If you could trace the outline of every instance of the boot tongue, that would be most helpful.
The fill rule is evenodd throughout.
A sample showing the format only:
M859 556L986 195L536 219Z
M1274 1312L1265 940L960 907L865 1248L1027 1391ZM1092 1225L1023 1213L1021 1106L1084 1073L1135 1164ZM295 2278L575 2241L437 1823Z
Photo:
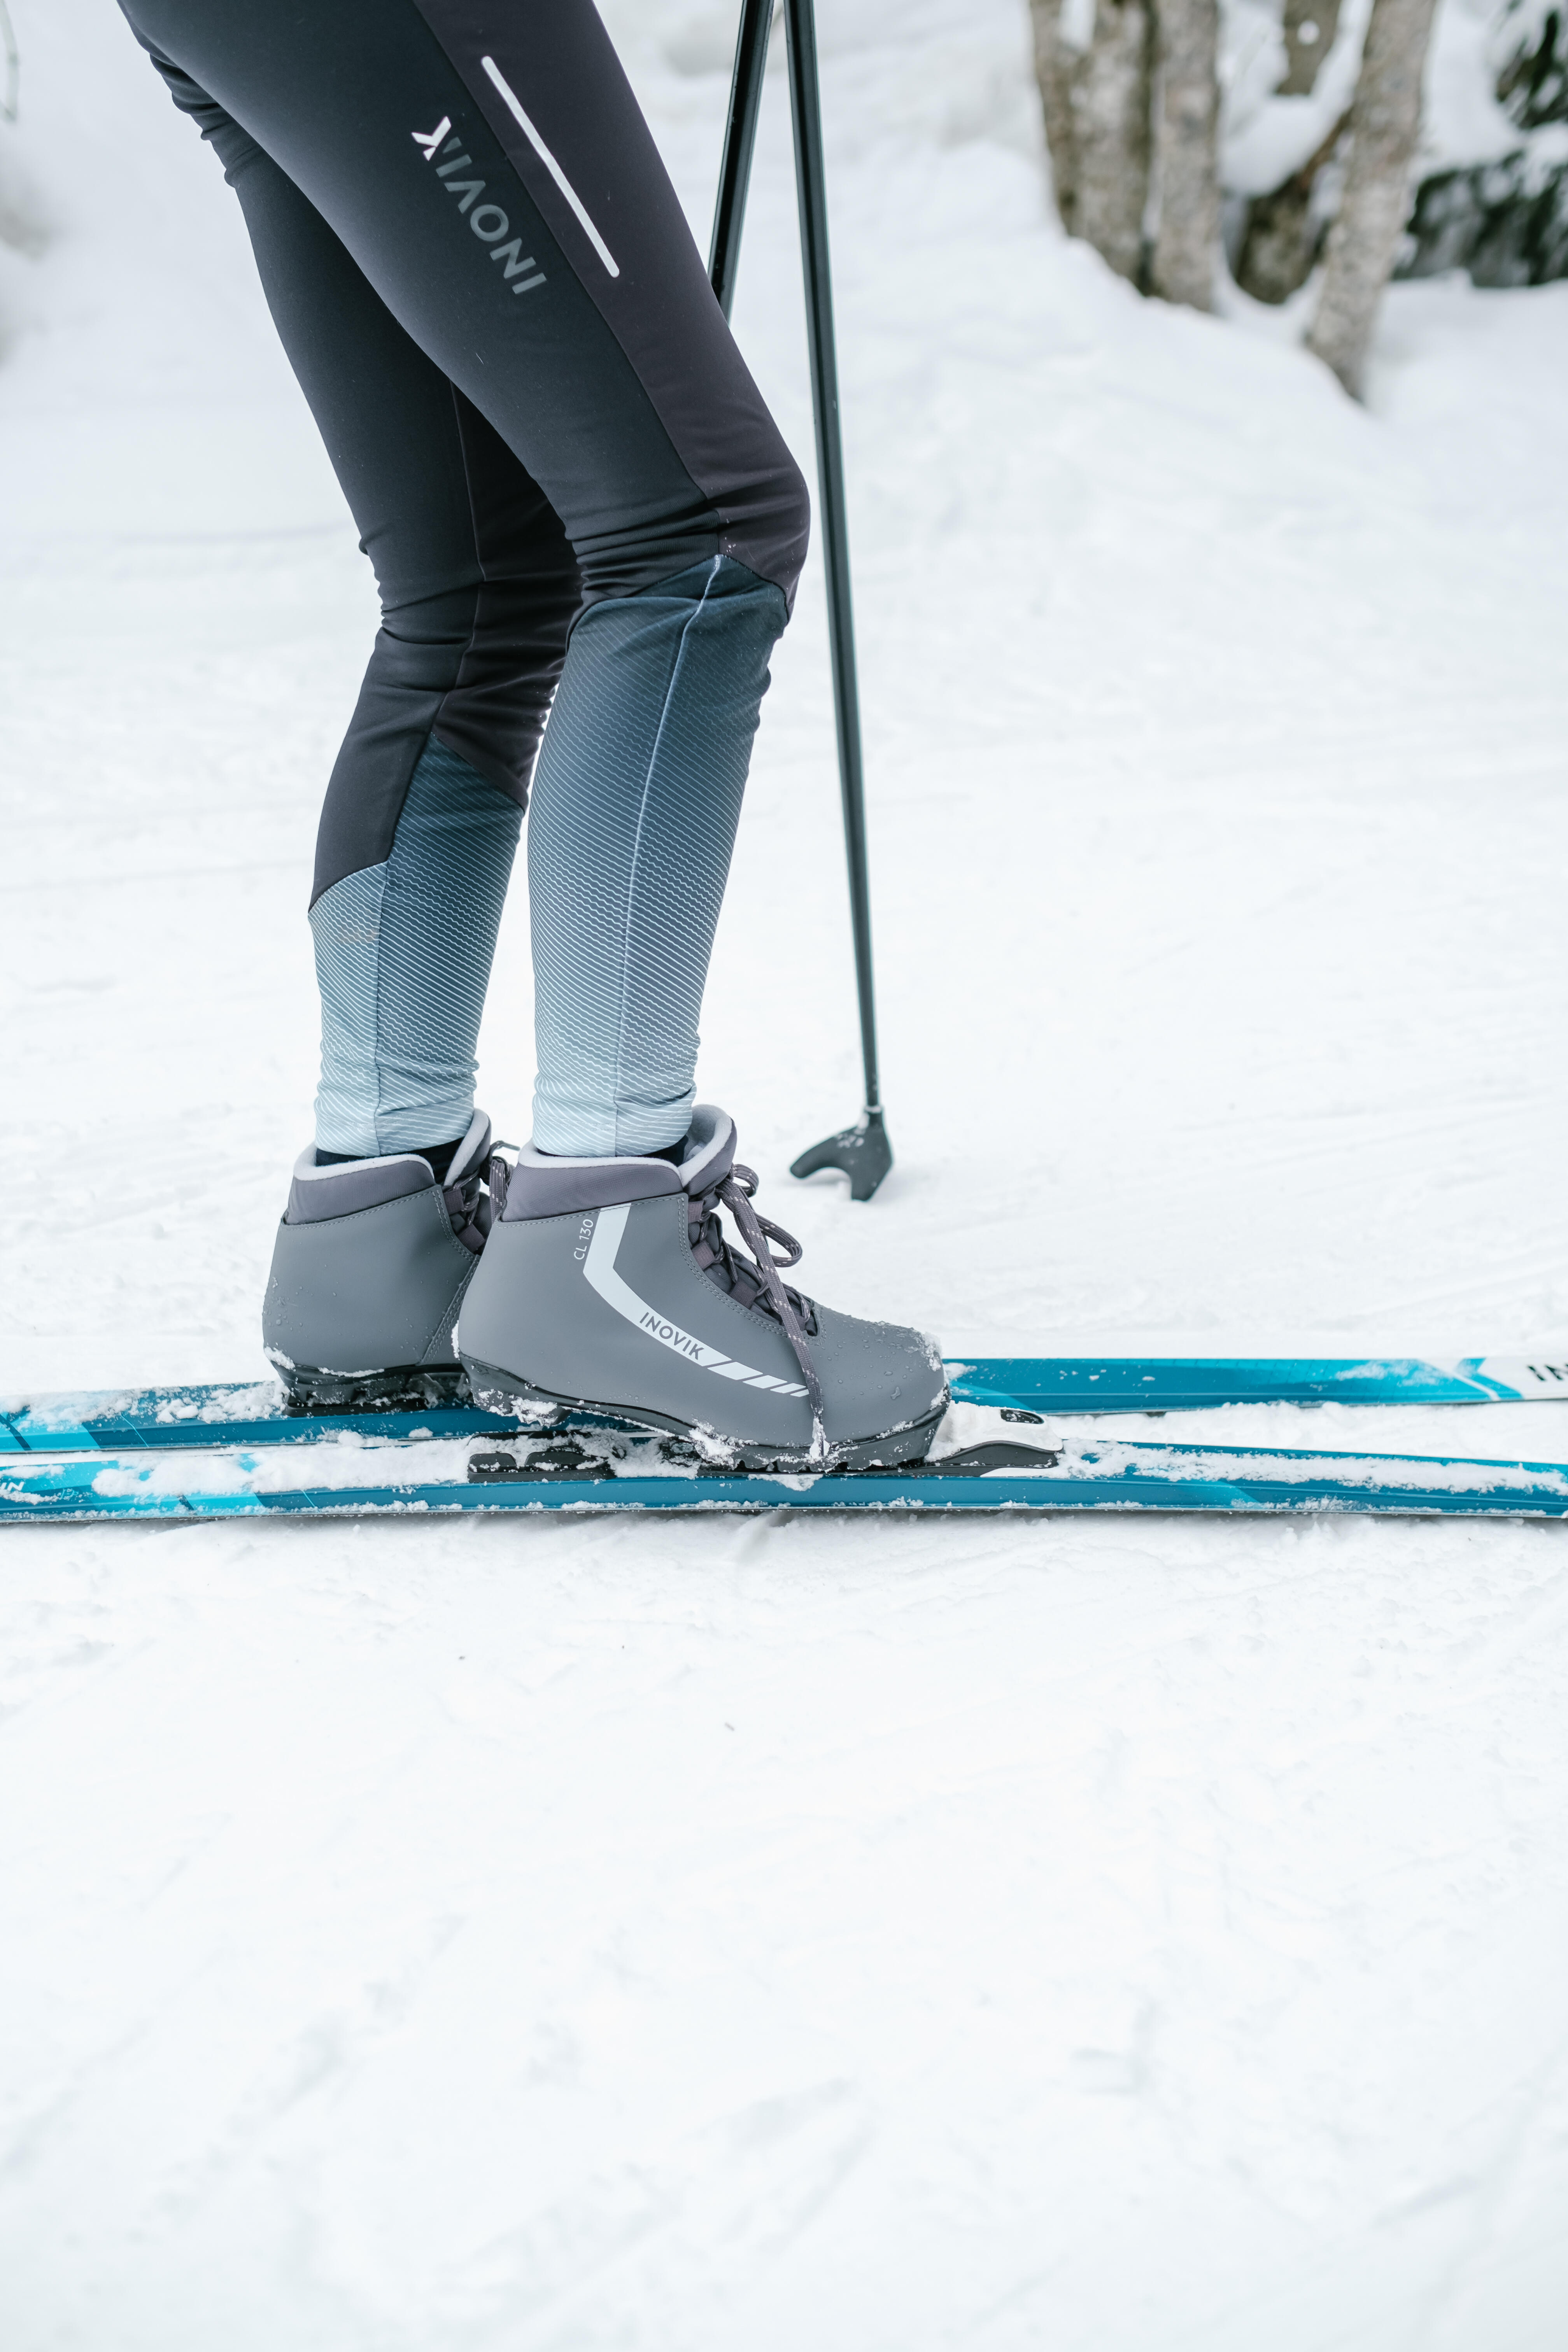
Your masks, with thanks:
M490 1121L482 1111L476 1110L468 1129L454 1152L443 1180L444 1187L456 1187L481 1167L489 1151L491 1133Z
M733 1120L714 1106L695 1105L691 1125L683 1144L670 1154L676 1160L678 1175L689 1199L688 1236L697 1265L718 1288L733 1297L739 1285L741 1305L751 1307L763 1295L760 1276L750 1280L726 1244L717 1212L716 1192L728 1179L733 1170L737 1136Z
M480 1189L479 1179L486 1170L491 1138L491 1125L486 1114L476 1110L470 1127L454 1152L442 1182L443 1198L455 1237L477 1256L483 1249L492 1221L492 1202Z
M683 1188L694 1197L710 1191L727 1180L734 1163L738 1139L734 1123L728 1114L712 1105L696 1105L677 1173Z

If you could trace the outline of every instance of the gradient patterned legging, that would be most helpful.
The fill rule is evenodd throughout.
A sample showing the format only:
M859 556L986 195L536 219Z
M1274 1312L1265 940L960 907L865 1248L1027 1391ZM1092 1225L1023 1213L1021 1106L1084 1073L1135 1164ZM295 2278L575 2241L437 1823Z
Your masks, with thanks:
M462 1134L472 1111L475 1044L530 780L529 876L536 991L535 1141L547 1151L594 1155L658 1150L684 1135L692 1100L700 1008L772 647L788 615L808 533L805 488L724 324L690 234L592 0L121 0L134 31L218 155L240 199L269 307L376 572L383 622L322 809L311 914L323 1007L318 1148L359 1156L440 1144Z

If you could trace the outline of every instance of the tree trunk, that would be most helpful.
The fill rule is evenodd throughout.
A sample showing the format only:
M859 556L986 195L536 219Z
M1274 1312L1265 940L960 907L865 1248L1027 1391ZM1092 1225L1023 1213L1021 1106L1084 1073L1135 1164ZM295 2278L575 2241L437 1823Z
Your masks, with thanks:
M1246 232L1236 271L1237 284L1252 298L1269 305L1282 304L1305 283L1316 263L1322 225L1313 217L1312 201L1318 175L1330 160L1351 121L1348 111L1335 125L1315 152L1300 170L1270 194L1253 199L1249 206Z
M1149 190L1152 43L1151 13L1145 0L1097 0L1090 45L1074 67L1070 89L1075 166L1074 233L1089 242L1119 274L1136 282L1142 266L1143 222Z
M1373 0L1352 109L1351 158L1339 215L1330 234L1322 286L1307 346L1332 369L1352 396L1361 397L1365 360L1379 304L1394 262L1407 211L1411 164L1419 125L1423 71L1434 11L1434 0Z
M1056 203L1064 229L1069 236L1075 232L1076 194L1076 161L1071 89L1077 53L1064 40L1061 21L1064 0L1030 0L1036 72L1039 89Z
M1285 0L1283 28L1287 55L1287 70L1275 93L1281 96L1307 96L1312 92L1320 70L1336 37L1342 0Z
M1281 304L1304 285L1319 257L1324 225L1313 215L1312 204L1318 173L1331 157L1349 122L1347 112L1311 157L1276 189L1251 200L1236 272L1237 283L1254 299L1271 305ZM1342 0L1285 0L1283 26L1288 65L1275 94L1292 97L1310 96L1337 35Z
M1157 0L1161 89L1154 148L1160 214L1152 258L1151 283L1154 293L1204 311L1212 310L1219 233L1217 139L1219 96L1217 69L1218 0Z

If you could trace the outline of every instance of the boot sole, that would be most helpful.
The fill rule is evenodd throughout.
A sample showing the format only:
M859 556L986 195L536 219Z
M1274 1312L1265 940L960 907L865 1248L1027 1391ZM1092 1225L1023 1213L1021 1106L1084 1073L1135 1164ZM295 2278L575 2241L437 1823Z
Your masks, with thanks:
M401 1365L349 1376L309 1367L275 1365L274 1370L286 1392L289 1413L315 1416L345 1415L373 1412L414 1412L464 1405L469 1402L468 1381L461 1363L447 1366Z
M706 1453L695 1424L641 1407L557 1395L535 1387L505 1370L466 1357L464 1361L474 1402L485 1410L525 1419L550 1419L573 1411L599 1414L642 1429L687 1440ZM828 1467L851 1470L900 1466L924 1459L946 1410L945 1399L942 1408L925 1420L899 1430L833 1445ZM825 1468L805 1451L765 1447L736 1441L734 1452L713 1457L717 1465L746 1470L813 1473Z

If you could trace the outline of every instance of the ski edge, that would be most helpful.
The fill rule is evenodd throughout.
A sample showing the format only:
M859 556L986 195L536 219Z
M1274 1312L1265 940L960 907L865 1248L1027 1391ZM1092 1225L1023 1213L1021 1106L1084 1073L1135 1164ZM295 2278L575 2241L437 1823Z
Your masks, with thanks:
M1492 1356L1438 1365L1417 1359L957 1358L947 1364L954 1402L1055 1417L1167 1412L1250 1403L1470 1405L1568 1401L1568 1363ZM0 1455L38 1455L308 1443L351 1429L365 1438L515 1435L518 1423L472 1406L447 1406L420 1412L296 1416L281 1411L281 1391L267 1382L41 1394L0 1409ZM247 1413L245 1402L265 1407Z
M245 1484L245 1464L228 1490L155 1485L159 1465L144 1456L94 1462L67 1459L0 1475L0 1523L58 1524L136 1518L185 1521L268 1515L352 1517L494 1511L599 1514L625 1510L707 1513L820 1510L980 1511L1046 1516L1066 1511L1187 1512L1224 1515L1568 1517L1568 1465L1138 1444L1065 1457L1042 1454L1039 1470L1002 1469L945 1476L939 1470L822 1475L753 1474L587 1476L521 1475L515 1479L393 1480L365 1487L258 1487Z

